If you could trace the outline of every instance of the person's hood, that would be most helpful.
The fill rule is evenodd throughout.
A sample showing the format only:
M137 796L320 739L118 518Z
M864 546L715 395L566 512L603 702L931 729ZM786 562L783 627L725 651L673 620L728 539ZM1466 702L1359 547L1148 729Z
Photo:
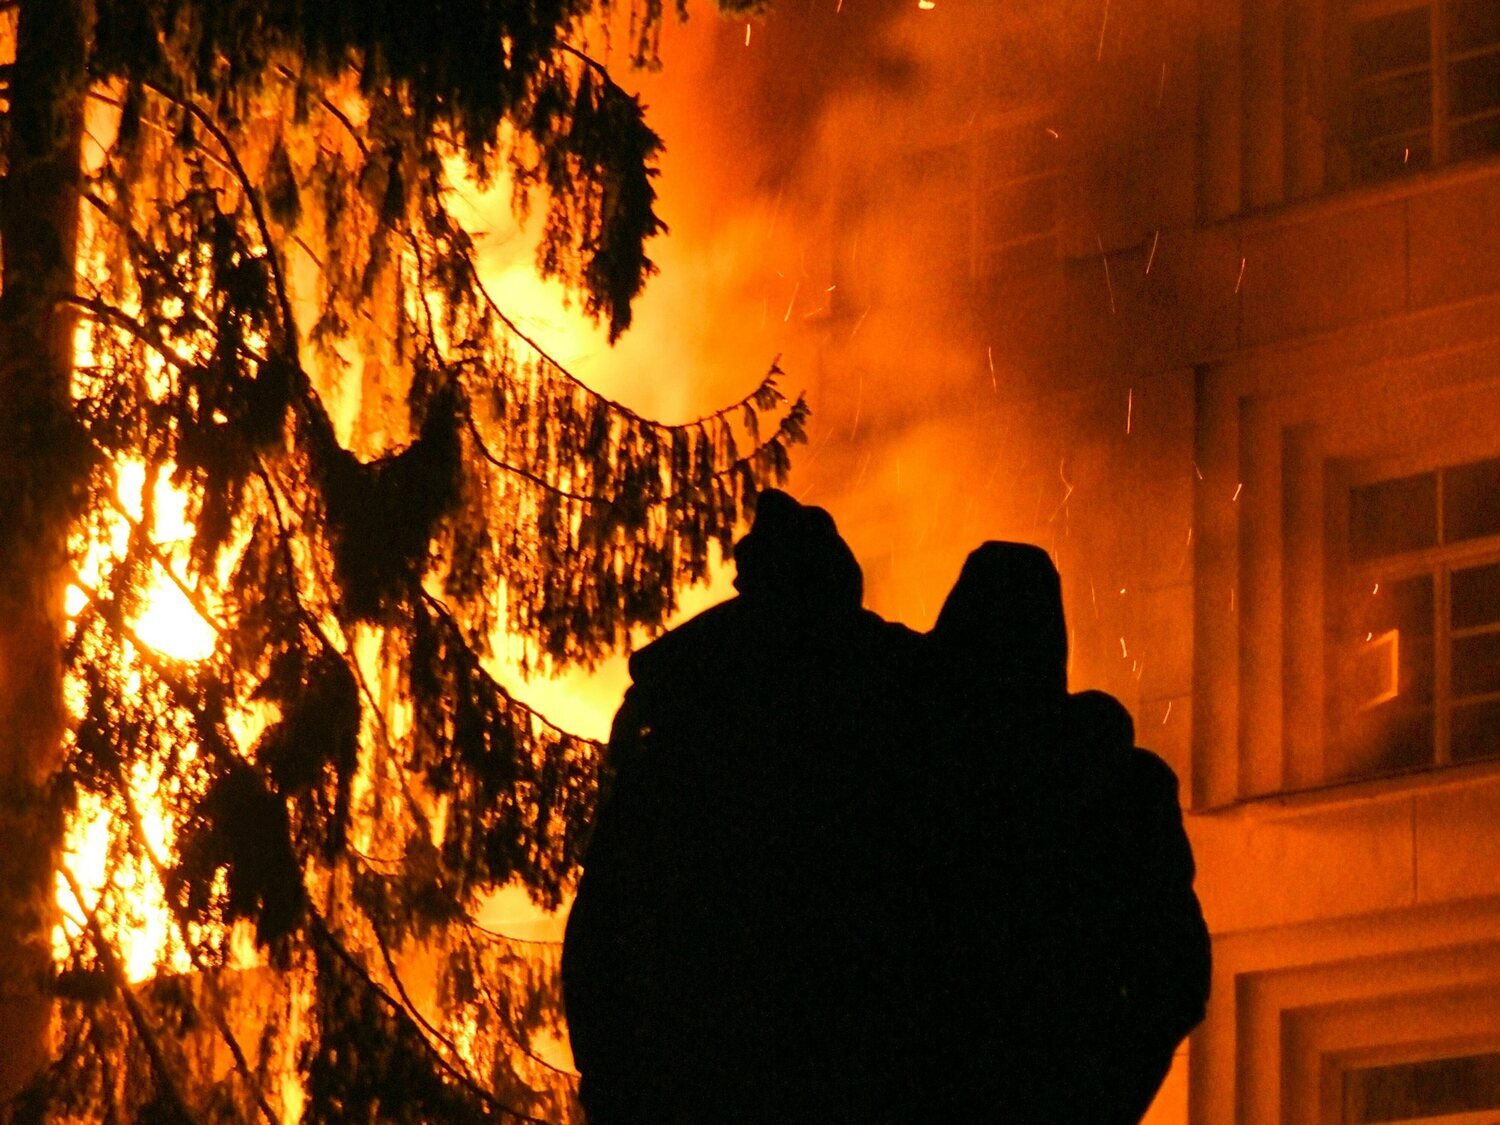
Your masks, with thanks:
M930 635L946 655L982 678L994 680L1008 690L1060 697L1066 690L1067 638L1059 575L1048 554L1038 546L991 540L969 554L958 579L944 603Z
M859 615L864 584L861 569L826 509L801 504L786 493L772 489L759 495L753 526L735 547L737 597L709 608L633 653L629 663L633 679L668 677L692 679L720 674L725 664L758 660L761 647L786 630L804 634L836 619Z

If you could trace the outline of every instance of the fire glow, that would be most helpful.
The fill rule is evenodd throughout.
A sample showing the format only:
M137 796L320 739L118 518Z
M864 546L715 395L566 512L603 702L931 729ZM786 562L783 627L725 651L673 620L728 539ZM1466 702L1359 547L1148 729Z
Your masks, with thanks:
M164 959L175 972L190 969L187 953L171 940L171 923L162 888L149 860L111 872L108 858L112 812L99 801L85 799L73 815L62 858L66 871L58 874L56 899L62 920L53 930L54 954L60 959L84 930L93 902L110 881L126 891L133 923L118 945L126 978L135 983L153 976ZM157 479L151 500L158 557L150 586L143 592L141 608L129 623L132 633L157 656L194 663L211 655L218 636L166 569L193 533L186 516L187 498L165 479ZM123 558L132 529L145 518L146 467L138 462L118 466L115 498L119 506L104 538L91 544L66 595L66 610L70 620L83 611L109 567ZM147 845L158 863L171 855L173 831L158 795L158 780L139 762L133 768L128 782ZM76 714L82 704L75 692L69 700Z

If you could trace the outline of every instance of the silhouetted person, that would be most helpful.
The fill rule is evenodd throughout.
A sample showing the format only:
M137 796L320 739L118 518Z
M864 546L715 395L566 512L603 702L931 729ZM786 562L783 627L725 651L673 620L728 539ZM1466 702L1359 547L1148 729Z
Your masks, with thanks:
M1161 1084L1177 1044L1202 1017L1208 982L1208 938L1192 888L1193 864L1178 808L1175 775L1158 757L1136 747L1128 713L1112 697L1093 691L1070 697L1066 689L1067 636L1057 572L1043 550L1022 544L988 543L971 554L931 633L928 698L934 714L934 770L925 804L935 876L922 897L930 919L920 946L938 968L918 1019L935 1033L946 1028L959 1050L917 1052L917 1070L939 1098L935 1119L1112 1125L1137 1122Z
M772 490L761 496L752 530L736 548L738 596L701 614L638 652L631 659L632 686L615 721L609 745L615 780L598 816L565 938L563 976L569 1025L589 1125L712 1125L735 1122L820 1125L896 1121L874 1061L888 1058L890 996L880 980L890 966L882 947L891 931L888 833L896 775L910 739L901 733L899 694L914 656L915 636L861 609L862 575L827 514Z

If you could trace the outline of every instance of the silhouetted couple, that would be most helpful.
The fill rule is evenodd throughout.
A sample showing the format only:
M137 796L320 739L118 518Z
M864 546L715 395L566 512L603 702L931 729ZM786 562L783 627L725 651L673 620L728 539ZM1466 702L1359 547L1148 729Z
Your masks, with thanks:
M971 554L932 631L922 636L862 609L862 573L827 513L768 490L735 553L738 595L673 630L631 657L632 684L611 731L612 786L601 807L568 927L563 968L569 1026L589 1125L663 1125L993 1122L1121 1125L1138 1121L1165 1076L1174 1050L1204 1013L1209 954L1171 769L1135 746L1130 716L1109 695L1066 692L1066 637L1057 572L1039 548L990 542Z

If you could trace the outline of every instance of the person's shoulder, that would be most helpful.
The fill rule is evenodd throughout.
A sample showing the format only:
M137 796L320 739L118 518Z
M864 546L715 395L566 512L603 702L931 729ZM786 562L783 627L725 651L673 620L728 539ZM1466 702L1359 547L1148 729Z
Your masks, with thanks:
M1150 796L1162 801L1169 801L1174 805L1178 802L1180 789L1179 779L1173 767L1159 755L1139 746L1131 748L1121 761L1121 765L1131 789L1136 795Z
M700 665L707 654L722 650L736 642L744 626L745 611L740 598L736 597L714 605L669 630L632 653L628 662L632 680L638 684L663 675L673 675L684 669Z
M861 608L858 615L862 627L887 643L913 649L922 644L924 636L903 623L888 620L871 610Z

